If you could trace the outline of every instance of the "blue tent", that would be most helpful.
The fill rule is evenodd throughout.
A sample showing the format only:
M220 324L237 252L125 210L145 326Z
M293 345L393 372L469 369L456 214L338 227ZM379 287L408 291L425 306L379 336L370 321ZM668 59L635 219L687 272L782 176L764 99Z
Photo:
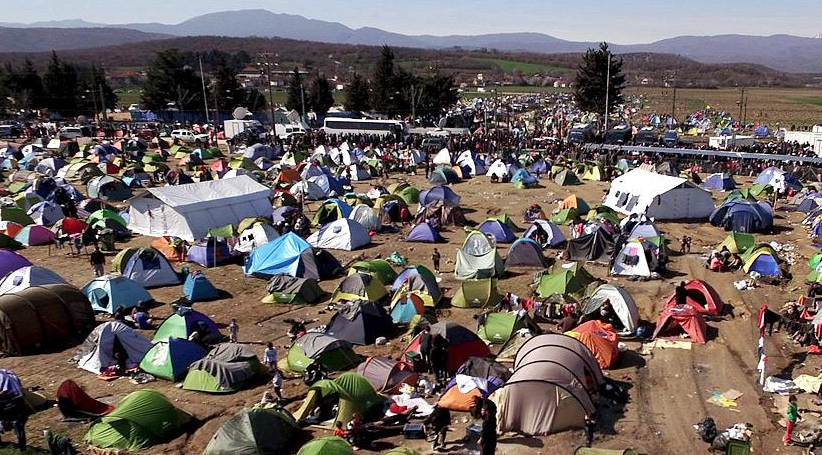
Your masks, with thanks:
M230 261L233 257L226 241L211 237L194 245L189 248L186 259L189 262L193 262L205 267L214 267L222 265Z
M405 241L410 242L432 243L436 243L444 240L440 234L431 226L425 221L414 226L408 234Z
M771 254L767 252L759 252L751 257L744 266L744 269L747 273L756 272L764 276L773 276L778 277L782 275L776 258Z
M760 125L760 126L756 128L754 132L754 136L758 138L766 137L770 135L770 131L766 125Z
M750 233L761 232L772 228L774 223L773 216L773 211L770 205L766 202L754 202L741 200L727 202L714 210L714 212L710 215L709 220L714 226L722 226L727 231Z
M525 169L517 169L512 176L510 182L519 188L530 188L538 184L538 179L529 174Z
M341 195L345 193L343 186L346 182L346 180L337 178L329 174L323 174L309 178L308 181L314 183L320 187L326 195L330 195L332 191L336 193L336 195Z
M219 291L218 291L203 273L194 272L188 275L183 286L183 293L190 302L196 302L214 300L220 297Z
M331 277L341 266L334 256L323 250L311 248L310 244L292 232L289 232L253 250L246 259L244 270L245 274L263 277L268 277L278 274L286 274L294 277L311 278L319 280Z
M819 199L818 197L806 197L797 207L797 212L801 212L807 214L813 211L820 206Z
M419 195L419 202L420 206L426 206L431 203L437 201L442 201L447 206L455 207L459 206L460 198L450 187L439 185L426 190L421 191Z
M417 314L419 314L418 307L419 303L415 305L414 298L411 294L407 294L405 297L395 302L390 312L390 316L395 324L405 324L410 323Z
M549 173L550 167L546 161L540 158L531 165L529 170L531 174L541 175L545 175Z
M108 275L96 278L84 286L81 291L90 301L94 310L112 314L119 308L131 308L140 303L146 303L154 300L151 296L140 284L123 276Z
M760 173L755 180L754 184L770 185L775 188L779 188L783 182L786 189L791 188L798 190L802 188L801 182L792 174L772 166L767 168Z
M723 173L716 173L709 176L705 181L702 187L706 189L727 190L732 190L736 188L736 184L730 175Z
M505 224L497 220L488 219L481 224L478 229L485 234L493 236L498 243L510 243L516 240L516 237L512 230Z

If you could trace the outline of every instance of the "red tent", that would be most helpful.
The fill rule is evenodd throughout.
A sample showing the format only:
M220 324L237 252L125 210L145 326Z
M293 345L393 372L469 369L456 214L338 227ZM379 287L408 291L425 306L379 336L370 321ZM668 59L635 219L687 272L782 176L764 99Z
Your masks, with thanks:
M60 220L60 228L63 233L70 235L80 234L80 233L84 232L88 225L86 222L76 218L67 217Z
M448 347L447 372L454 373L464 363L471 357L486 357L490 355L490 351L486 343L479 338L475 333L468 329L455 323L449 322L440 322L435 324L431 325L432 344L433 342L433 337L440 336L446 340ZM410 343L404 352L406 360L408 358L407 354L419 352L420 344L420 335L417 335Z
M217 172L223 172L229 170L230 168L228 164L225 160L220 159L211 164L211 170Z
M670 338L678 340L699 343L706 343L706 326L705 321L701 313L694 308L686 305L687 306L669 306L664 308L657 321L653 338ZM683 333L689 336L686 338L679 338Z
M78 385L72 380L66 380L58 387L57 396L58 407L64 416L77 418L100 417L107 414L113 410L114 406L103 403L91 397Z
M721 298L712 286L703 281L694 279L696 280L689 280L685 285L687 296L686 300L687 304L691 306L700 313L717 316L721 314L724 304ZM676 306L676 302L675 293L669 297L665 307L671 307Z

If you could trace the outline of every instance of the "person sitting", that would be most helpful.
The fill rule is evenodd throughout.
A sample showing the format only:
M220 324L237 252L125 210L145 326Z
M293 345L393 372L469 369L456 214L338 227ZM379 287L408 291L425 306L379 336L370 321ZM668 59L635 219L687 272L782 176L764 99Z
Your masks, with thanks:
M730 270L736 270L742 267L743 263L742 258L738 255L740 254L733 253L735 254L732 254L727 264L727 268Z
M363 423L358 413L353 413L351 419L348 423L346 428L347 430L347 439L355 451L359 449L359 447L363 445L364 439L364 433Z
M723 272L723 263L721 257L719 253L716 253L711 256L709 263L709 270L716 272Z
M131 318L134 323L138 329L145 330L150 329L152 325L152 321L149 314L147 309L140 303L132 309Z

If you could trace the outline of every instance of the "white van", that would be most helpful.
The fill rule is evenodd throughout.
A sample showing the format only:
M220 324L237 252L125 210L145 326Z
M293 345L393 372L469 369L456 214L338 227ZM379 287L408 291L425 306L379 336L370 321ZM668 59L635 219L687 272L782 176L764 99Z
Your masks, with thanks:
M185 143L200 143L205 142L208 138L208 134L197 134L190 130L182 129L173 130L171 134L171 138L179 140Z
M275 124L275 135L280 139L288 139L296 135L302 135L306 134L306 130L299 124Z

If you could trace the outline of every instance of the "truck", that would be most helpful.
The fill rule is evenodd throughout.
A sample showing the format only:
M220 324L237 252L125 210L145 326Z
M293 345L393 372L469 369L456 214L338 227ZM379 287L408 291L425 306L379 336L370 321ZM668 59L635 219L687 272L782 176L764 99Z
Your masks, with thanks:
M594 125L586 123L578 123L573 126L568 133L567 139L570 144L579 144L591 142L595 139L596 133Z
M709 138L709 147L720 150L729 150L735 147L748 146L752 146L755 142L754 136L728 135L722 136L714 136Z
M254 141L267 139L268 133L260 122L256 120L224 120L224 131L226 139L230 140L239 135Z
M296 135L302 135L306 134L306 130L303 125L297 123L292 124L275 124L275 128L274 132L277 138L286 140Z

